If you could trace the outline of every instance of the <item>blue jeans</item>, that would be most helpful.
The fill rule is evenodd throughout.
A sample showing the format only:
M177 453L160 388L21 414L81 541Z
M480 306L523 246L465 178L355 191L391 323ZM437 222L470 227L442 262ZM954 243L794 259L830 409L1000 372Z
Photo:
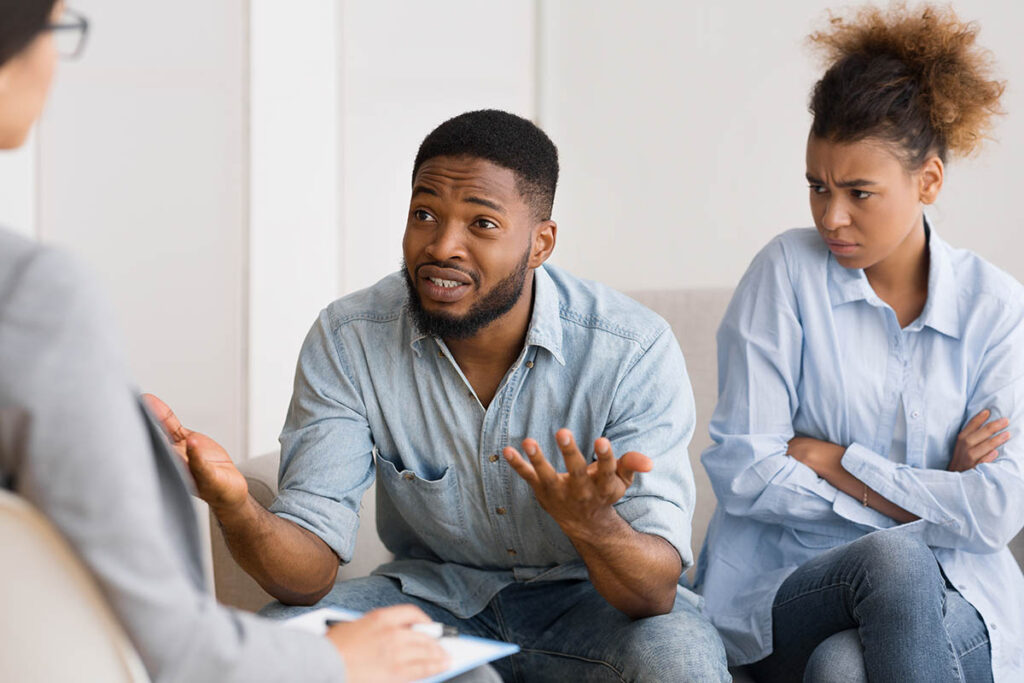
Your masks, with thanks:
M875 532L823 553L800 567L784 581L773 601L773 654L747 668L758 681L870 681L979 682L992 680L988 633L979 613L947 582L930 548L917 537L894 529Z
M671 613L632 621L600 596L589 581L561 581L513 584L504 589L477 615L463 620L435 604L401 593L398 581L387 577L372 576L337 583L317 607L334 606L360 611L401 603L414 603L436 621L457 626L461 633L515 643L522 647L519 653L492 663L504 680L518 682L613 681L715 682L730 681L722 642L710 622L688 600L679 596ZM261 611L266 617L283 618L294 616L309 608L287 607L275 602Z

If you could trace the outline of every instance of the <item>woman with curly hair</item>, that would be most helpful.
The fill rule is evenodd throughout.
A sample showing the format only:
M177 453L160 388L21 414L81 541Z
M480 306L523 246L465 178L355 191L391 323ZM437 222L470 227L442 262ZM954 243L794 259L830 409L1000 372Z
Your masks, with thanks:
M978 27L961 21L950 9L891 10L865 9L811 37L828 52L829 67L813 91L805 164L815 229L790 230L776 237L756 256L735 292L718 334L721 394L710 426L713 443L702 456L719 502L697 574L709 615L721 632L732 664L747 664L757 680L1024 681L1024 577L1006 546L1024 524L1024 447L1006 428L1024 421L1024 287L970 251L953 248L941 239L923 214L942 189L946 160L975 152L999 107L1003 84L989 77L989 54L974 45Z

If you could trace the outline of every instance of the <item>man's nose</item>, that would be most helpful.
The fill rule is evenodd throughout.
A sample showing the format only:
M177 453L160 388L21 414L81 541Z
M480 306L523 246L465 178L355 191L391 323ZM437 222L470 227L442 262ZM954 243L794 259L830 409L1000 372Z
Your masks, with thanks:
M464 229L451 220L438 225L434 233L433 238L426 248L427 254L434 260L441 261L465 258Z

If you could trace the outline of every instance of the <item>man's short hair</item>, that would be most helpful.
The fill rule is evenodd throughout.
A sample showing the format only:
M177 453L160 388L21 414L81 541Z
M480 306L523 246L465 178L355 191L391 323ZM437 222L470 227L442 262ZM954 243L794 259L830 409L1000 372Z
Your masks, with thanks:
M516 175L518 192L530 206L538 220L550 220L559 171L557 148L546 134L532 122L510 113L498 110L479 110L465 113L445 121L426 136L419 148L413 168L413 181L422 164L428 160L443 156L480 158L510 170Z

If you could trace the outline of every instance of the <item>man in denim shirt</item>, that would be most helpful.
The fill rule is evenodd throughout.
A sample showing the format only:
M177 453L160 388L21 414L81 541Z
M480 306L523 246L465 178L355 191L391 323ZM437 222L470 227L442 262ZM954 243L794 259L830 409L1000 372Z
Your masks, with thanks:
M226 455L200 437L189 442L189 454L201 495L210 502L236 558L280 602L265 613L287 617L314 603L360 610L411 601L438 621L458 626L462 633L516 642L522 653L495 663L505 680L728 681L721 641L677 579L693 559L689 548L694 486L686 450L694 425L694 405L682 355L668 323L623 295L543 264L554 250L557 227L550 217L558 171L557 150L544 133L528 121L504 112L478 110L444 122L423 141L415 162L402 271L326 307L309 332L299 358L294 392L281 440L280 494L268 512L252 499ZM396 558L366 578L334 583L339 563L352 559L361 497L377 478L378 532Z

